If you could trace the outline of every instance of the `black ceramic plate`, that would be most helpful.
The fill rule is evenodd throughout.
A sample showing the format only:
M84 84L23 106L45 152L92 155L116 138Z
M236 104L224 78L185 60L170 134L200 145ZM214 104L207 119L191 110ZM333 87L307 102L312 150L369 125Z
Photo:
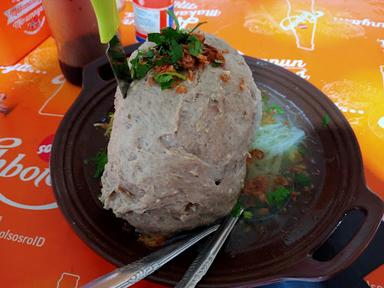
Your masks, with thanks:
M271 220L260 223L256 227L264 226L264 233L254 233L248 237L232 237L240 232L236 229L220 253L214 264L202 282L200 287L249 287L289 278L318 280L328 277L350 265L362 252L373 236L380 222L383 212L383 202L366 188L359 146L349 124L332 102L321 92L309 83L284 69L264 61L246 57L246 61L251 68L255 81L260 88L297 113L299 119L308 136L316 140L317 148L312 152L322 175L315 184L316 190L311 197L303 197ZM104 210L98 199L100 192L100 182L93 177L94 167L84 164L84 160L91 158L101 149L105 149L107 141L102 132L95 129L92 125L112 110L116 85L108 65L106 58L101 58L85 68L83 88L81 94L66 114L55 136L50 164L53 186L60 208L79 236L100 255L118 266L131 262L151 252L136 242L132 229L123 221L115 217L111 211ZM333 258L327 261L317 261L312 257L317 248L329 237L347 212L356 209L364 212L364 223L344 249ZM173 284L179 280L195 256L197 248L193 248L177 258L149 278L164 283ZM325 112L330 118L330 124L324 127L322 121ZM126 47L127 54L133 51L137 46Z

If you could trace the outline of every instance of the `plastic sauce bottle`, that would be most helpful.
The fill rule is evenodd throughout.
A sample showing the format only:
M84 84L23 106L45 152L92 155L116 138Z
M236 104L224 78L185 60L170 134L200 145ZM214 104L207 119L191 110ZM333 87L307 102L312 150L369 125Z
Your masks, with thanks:
M133 0L133 6L135 23L136 31L136 37L137 41L141 42L145 41L149 33L158 32L163 28L173 25L173 19L167 14L167 10L173 10L174 0Z
M69 82L75 85L81 86L82 82L82 71L85 65L91 62L105 53L107 45L100 44L98 28L95 15L93 9L89 0L43 0L43 3L52 33L57 45L59 63L64 76Z
M5 65L12 65L19 61L24 56L49 36L50 34L41 0L25 0L21 1L9 0L1 0L0 5L0 66Z

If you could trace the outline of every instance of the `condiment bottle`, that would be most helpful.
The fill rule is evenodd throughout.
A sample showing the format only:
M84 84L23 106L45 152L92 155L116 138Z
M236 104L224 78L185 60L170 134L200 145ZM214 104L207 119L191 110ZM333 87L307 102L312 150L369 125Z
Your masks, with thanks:
M84 66L105 53L106 49L106 45L100 43L97 22L90 0L43 0L43 3L52 33L57 45L59 63L65 78L71 83L80 86L82 83L82 71Z
M167 14L167 10L173 10L174 0L133 0L133 6L137 41L141 42L145 41L149 33L160 32L161 29L173 25L173 19Z

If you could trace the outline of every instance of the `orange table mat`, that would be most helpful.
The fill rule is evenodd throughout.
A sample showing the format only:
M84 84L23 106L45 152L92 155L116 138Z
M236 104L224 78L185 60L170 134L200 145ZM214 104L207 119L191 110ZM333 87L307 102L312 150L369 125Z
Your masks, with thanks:
M251 1L241 0L194 1L175 1L175 10L183 27L190 27L201 21L209 21L201 29L223 38L242 53L281 65L314 84L333 100L349 121L358 139L362 151L367 181L370 188L384 197L384 23L384 1L340 1L286 0ZM48 162L52 140L59 123L68 108L80 92L80 88L71 85L65 81L58 66L56 47L53 39L49 38L17 64L12 66L0 66L0 287L77 287L114 268L91 250L76 236L57 207L51 186ZM124 44L134 43L134 24L131 4L129 0L121 14L122 21L120 31ZM369 283L375 287L384 286L384 272L369 274ZM134 287L161 287L148 281L142 281Z

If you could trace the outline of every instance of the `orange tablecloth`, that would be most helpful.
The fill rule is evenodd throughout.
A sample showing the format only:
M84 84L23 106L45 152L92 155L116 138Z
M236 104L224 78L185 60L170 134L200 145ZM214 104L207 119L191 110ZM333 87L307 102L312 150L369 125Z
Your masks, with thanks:
M209 21L202 29L225 39L242 53L267 60L287 68L314 84L331 98L350 122L358 138L363 155L367 181L371 189L384 196L384 33L384 3L379 1L343 1L285 0L251 1L241 0L205 1L196 0L192 1L176 1L175 6L182 25L189 27L199 21ZM68 84L62 76L56 57L56 48L53 39L49 38L15 66L0 67L0 287L76 287L114 268L91 250L76 236L57 207L52 191L48 166L51 141L58 125L67 109L80 92L80 88ZM128 2L122 14L121 36L125 44L134 43L132 4ZM384 286L384 267L367 277L372 287ZM142 281L135 287L160 287L147 281Z

